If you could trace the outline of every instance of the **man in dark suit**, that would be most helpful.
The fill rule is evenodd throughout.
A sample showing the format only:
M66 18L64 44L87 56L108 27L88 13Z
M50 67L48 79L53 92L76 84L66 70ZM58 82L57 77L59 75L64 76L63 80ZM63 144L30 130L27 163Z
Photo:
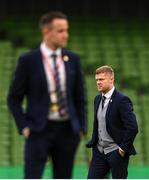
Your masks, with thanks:
M93 147L93 155L90 166L88 174L88 179L98 179L106 177L111 169L112 174L112 178L119 179L127 178L128 172L128 168L129 156L136 153L135 148L134 150L133 144L135 137L138 131L138 127L137 125L136 118L133 112L133 106L131 100L126 96L121 93L115 89L114 84L114 73L112 68L108 66L102 66L96 70L95 78L98 90L102 94L95 96L94 107L94 124L92 138L87 145L88 148Z
M51 12L42 16L40 22L40 28L43 36L43 40L39 48L32 51L20 57L18 63L13 81L11 85L8 97L8 105L15 119L19 132L25 137L25 153L24 157L25 163L25 178L29 179L34 178L41 178L47 158L51 157L53 168L53 178L72 178L72 173L74 158L80 139L86 132L86 109L85 104L86 102L84 92L82 72L80 65L79 58L77 55L63 48L66 46L68 38L68 21L66 15L60 12ZM24 97L26 97L26 109L21 108Z

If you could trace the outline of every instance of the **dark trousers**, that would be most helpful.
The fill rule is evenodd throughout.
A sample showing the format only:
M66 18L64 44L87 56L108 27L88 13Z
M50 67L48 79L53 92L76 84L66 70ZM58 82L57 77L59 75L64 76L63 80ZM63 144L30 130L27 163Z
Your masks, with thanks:
M123 157L121 157L117 150L115 150L105 155L106 154L100 153L100 152L97 147L94 147L93 150L93 155L89 170L88 175L88 179L100 179L107 178L107 175L111 169L112 177L112 178L117 179L126 179L128 174L128 167L129 157L130 156L126 155Z
M46 162L49 156L51 158L53 167L53 178L58 179L62 179L69 178L69 180L72 176L72 172L75 153L80 140L79 135L74 134L70 125L70 121L65 121L67 122L48 122L48 125L44 132L38 133L31 133L30 137L26 140L25 147L25 179L38 179L42 177L43 172Z

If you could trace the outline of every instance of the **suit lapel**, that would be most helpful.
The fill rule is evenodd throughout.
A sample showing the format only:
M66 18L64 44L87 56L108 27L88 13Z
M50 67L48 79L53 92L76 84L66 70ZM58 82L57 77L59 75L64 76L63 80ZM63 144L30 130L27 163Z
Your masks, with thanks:
M70 58L67 53L63 48L62 51L62 59L64 63L65 70L66 74L66 89L68 93L68 89L69 85L68 86L69 82L69 71L68 73L69 69L69 63L68 62Z
M37 60L39 68L39 71L42 79L43 85L47 90L48 92L48 88L46 76L45 72L42 58L42 54L40 50L39 48L37 56Z
M114 98L116 91L115 89L112 95L110 100L109 101L106 113L106 120L108 120L108 119L112 105L113 105Z

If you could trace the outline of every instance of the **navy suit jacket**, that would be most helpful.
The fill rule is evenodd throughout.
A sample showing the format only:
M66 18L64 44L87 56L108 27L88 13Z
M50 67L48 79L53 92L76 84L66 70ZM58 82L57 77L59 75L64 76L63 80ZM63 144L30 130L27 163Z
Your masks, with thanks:
M18 129L21 134L23 128L28 127L33 131L38 132L42 131L48 122L47 118L50 105L50 98L48 92L46 77L44 70L44 67L42 61L42 55L40 49L38 48L20 57L16 70L15 75L10 88L8 98L8 105L15 119ZM81 131L85 133L86 131L86 108L85 104L86 102L84 92L83 84L84 84L78 56L71 52L63 49L62 52L62 57L66 56L69 58L68 62L64 61L66 73L66 87L70 118L71 124L73 129L75 133L79 133ZM25 111L22 107L22 103L25 95L26 97L26 107Z
M133 142L138 131L138 128L136 118L133 112L133 106L131 100L126 96L122 94L115 89L109 102L106 114L106 125L107 131L109 134L113 139L119 146L123 150L130 155L132 154L136 154L135 147L134 149ZM94 122L92 138L87 145L87 147L93 147L97 145L98 141L98 127L97 112L101 99L101 95L97 95L95 98L94 105Z

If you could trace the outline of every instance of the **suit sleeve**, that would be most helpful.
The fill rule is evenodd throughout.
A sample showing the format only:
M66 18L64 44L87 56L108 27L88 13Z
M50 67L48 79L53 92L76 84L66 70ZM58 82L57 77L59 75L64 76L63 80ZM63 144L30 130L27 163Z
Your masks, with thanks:
M77 74L75 86L75 94L76 92L75 97L76 97L75 99L78 113L81 127L81 130L85 135L87 131L87 102L86 93L85 82L82 69L80 64L80 60L77 56L76 60L76 64Z
M92 138L91 139L86 145L87 148L90 148L96 145L98 140L98 123L96 119L95 109L97 101L97 98L99 98L99 96L96 96L94 99L94 116L93 127Z
M23 99L26 92L27 80L27 69L25 60L23 57L19 59L16 69L15 74L14 76L10 87L8 96L7 100L8 106L16 122L19 132L20 133L21 133L23 128L27 126L25 119L25 117L22 106Z
M138 127L135 114L133 112L133 106L131 101L128 97L124 97L121 102L120 107L120 112L122 121L124 125L125 132L124 135L122 142L120 146L120 148L124 150L124 151L129 153L129 151L131 148L133 144L134 138L135 140L136 135L138 132Z

